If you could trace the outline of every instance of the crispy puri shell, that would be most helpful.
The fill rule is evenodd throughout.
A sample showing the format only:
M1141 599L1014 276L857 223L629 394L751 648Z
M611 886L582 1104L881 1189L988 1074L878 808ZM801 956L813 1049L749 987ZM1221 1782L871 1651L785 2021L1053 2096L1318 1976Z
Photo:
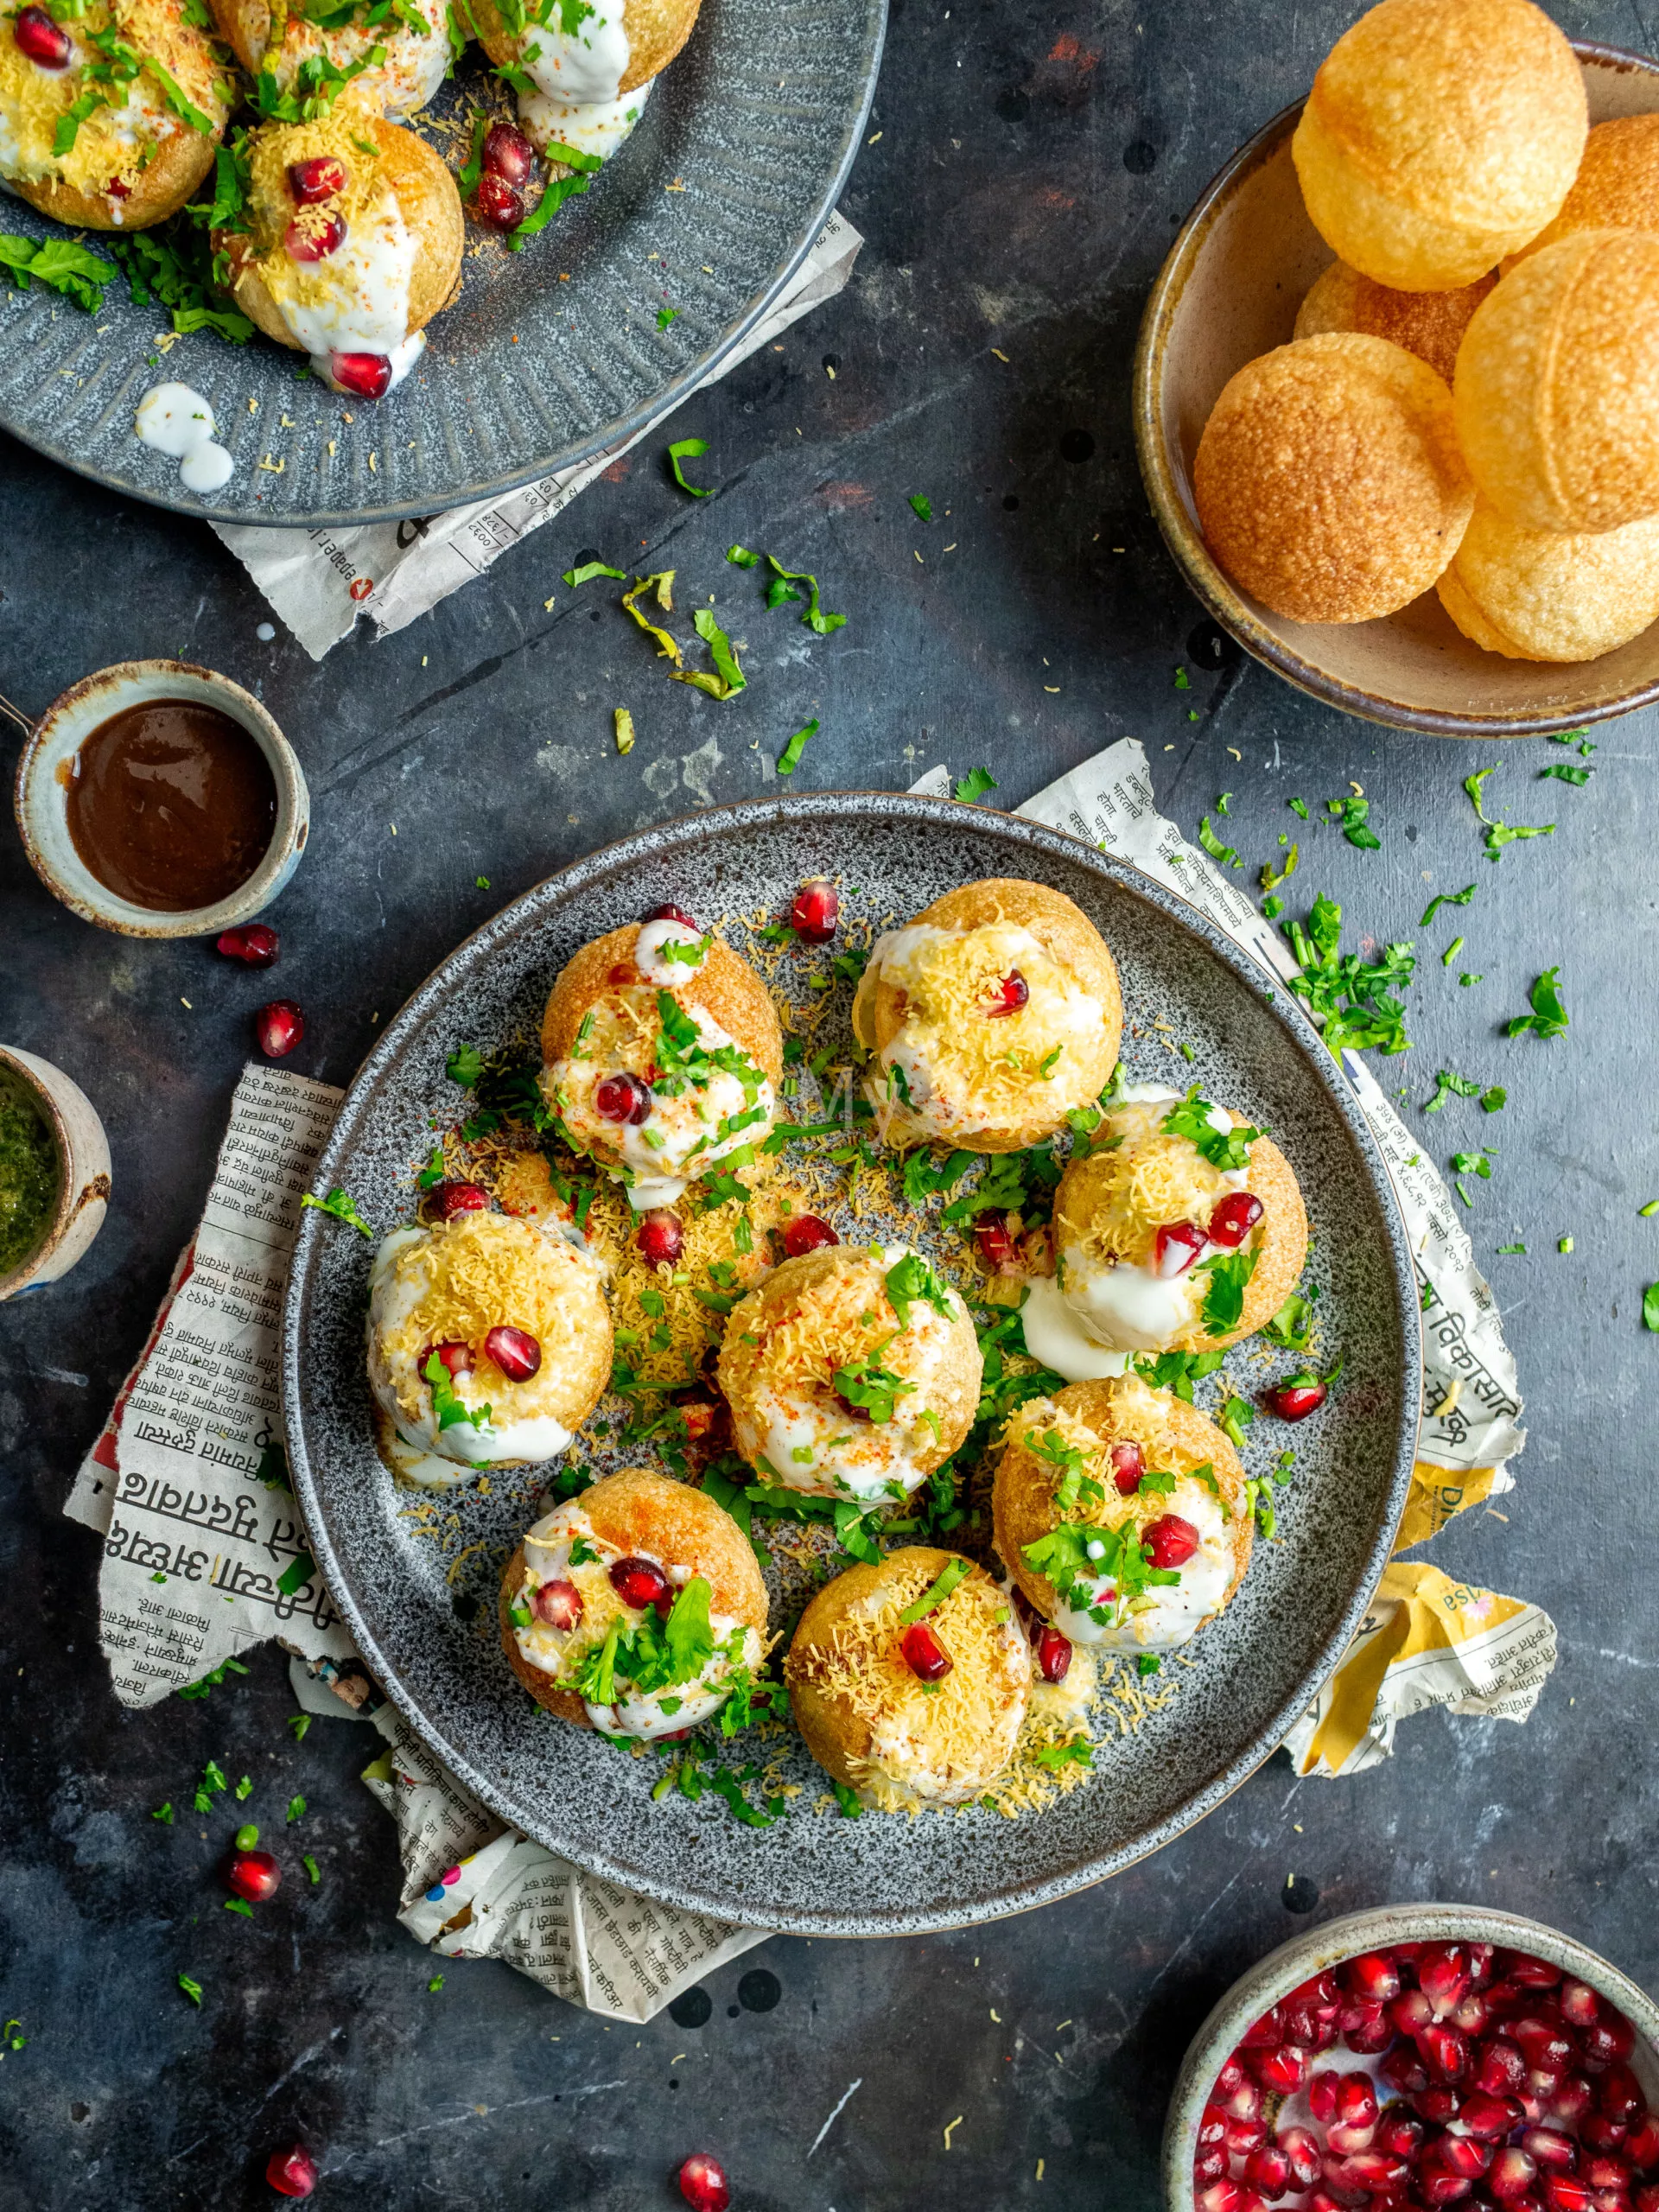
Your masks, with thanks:
M1200 439L1192 476L1199 518L1211 551L1232 581L1278 614L1308 622L1362 622L1397 611L1433 584L1453 555L1472 507L1473 494L1454 432L1450 393L1427 364L1396 344L1355 333L1303 338L1249 363L1224 388Z
M734 1307L728 1319L718 1361L718 1386L734 1411L747 1412L753 1403L760 1350L774 1319L804 1290L833 1276L864 1248L840 1246L818 1249L783 1262ZM951 1321L929 1394L929 1403L938 1417L938 1431L931 1441L918 1446L912 1455L915 1465L930 1474L961 1446L976 1418L984 1364L972 1323L964 1307ZM760 1345L745 1342L746 1336L760 1338Z
M1504 264L1504 273L1517 262L1574 232L1588 229L1611 228L1659 232L1659 114L1642 114L1610 120L1591 129L1574 181L1557 216Z
M1451 386L1460 340L1474 312L1497 280L1491 270L1472 283L1450 291L1408 292L1380 284L1338 259L1311 287L1298 313L1293 336L1297 340L1331 333L1352 332L1390 340L1422 359Z
M994 1533L997 1551L1020 1591L1046 1618L1052 1619L1062 1608L1054 1584L1027 1566L1022 1548L1050 1533L1059 1522L1054 1506L1054 1469L1016 1441L1008 1442L997 1468L993 1493ZM1166 1393L1154 1392L1162 1405L1171 1440L1188 1467L1210 1461L1227 1502L1233 1540L1233 1572L1217 1612L1230 1603L1248 1567L1252 1545L1254 1515L1246 1509L1243 1467L1224 1432L1197 1408ZM1134 1433L1116 1410L1122 1384L1110 1380L1073 1382L1055 1394L1052 1402L1109 1443Z
M408 333L420 331L451 298L459 285L466 223L454 178L440 156L414 133L380 117L359 112L353 127L366 132L375 143L378 164L395 192L405 226L416 239L416 250L410 288ZM259 274L254 240L245 233L214 232L215 245L227 252L232 274L232 290L237 304L265 335L292 349L299 350L276 302Z
M1478 491L1505 519L1530 528L1575 531L1615 529L1659 511L1659 238L1645 232L1607 229L1575 232L1518 262L1476 313L1460 349L1453 391L1457 433Z
M941 895L914 918L916 922L948 929L969 930L1003 923L1023 926L1103 1009L1097 1089L1103 1089L1118 1061L1122 1025L1122 990L1113 956L1093 925L1071 899L1050 887L1017 879L983 879ZM904 994L878 975L861 984L854 1007L854 1029L861 1042L880 1052L891 1043L904 1023ZM1024 1123L953 1137L950 1141L963 1149L988 1154L1023 1150L1054 1134L1064 1116L1035 1112ZM1033 1079L1033 1097L1044 1087Z
M674 1565L691 1567L711 1585L710 1611L743 1621L765 1638L768 1623L768 1597L751 1546L729 1514L704 1492L651 1470L632 1468L602 1479L581 1494L579 1502L600 1537L626 1553L645 1552ZM499 1600L503 1648L513 1673L533 1698L548 1711L582 1727L591 1726L583 1701L572 1692L554 1690L551 1677L524 1660L514 1635L509 1610L524 1576L525 1555L521 1541L505 1568Z
M1570 188L1586 143L1588 109L1580 67L1564 35L1531 0L1382 0L1345 33L1321 65L1293 142L1293 156L1310 219L1341 258L1380 283L1408 290L1446 290L1469 284L1552 221Z
M1173 1348L1191 1351L1224 1350L1262 1328L1296 1287L1306 1258L1307 1229L1306 1211L1297 1179L1286 1157L1270 1138L1262 1135L1250 1143L1248 1187L1262 1203L1264 1216L1256 1264L1245 1290L1239 1326L1224 1336L1210 1337L1198 1322ZM1062 1243L1081 1240L1094 1212L1090 1187L1091 1160L1102 1160L1102 1154L1079 1154L1071 1159L1055 1195L1054 1217L1056 1239Z
M213 168L223 125L210 135L194 130L179 131L162 143L123 202L120 221L114 219L111 201L105 195L84 193L60 181L13 181L7 187L41 213L68 226L123 233L152 226L179 211Z
M231 47L239 64L251 74L256 74L270 29L270 8L264 0L210 0L218 32Z
M766 989L749 964L716 938L700 969L682 986L711 1017L765 1072L776 1090L783 1077L783 1043L777 1014ZM640 925L630 923L579 950L556 978L547 1002L542 1030L542 1055L548 1065L569 1055L583 1018L606 991L611 966L632 961Z
M626 0L622 20L630 44L630 63L619 85L619 94L634 90L658 74L677 57L696 25L701 0ZM498 67L512 65L518 42L507 30L493 0L474 0L471 11L486 52Z
M1530 530L1508 523L1484 502L1479 502L1455 560L1436 586L1442 603L1459 630L1482 648L1514 658L1556 663L1585 662L1627 643L1659 618L1659 515L1605 532L1573 533Z

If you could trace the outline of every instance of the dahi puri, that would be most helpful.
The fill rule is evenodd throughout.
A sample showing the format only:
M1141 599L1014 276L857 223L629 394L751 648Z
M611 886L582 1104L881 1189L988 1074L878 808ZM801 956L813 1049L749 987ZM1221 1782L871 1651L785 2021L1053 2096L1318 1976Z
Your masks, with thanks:
M1400 346L1426 362L1450 386L1462 337L1474 312L1496 283L1496 275L1490 272L1470 285L1447 291L1413 292L1389 288L1338 261L1326 270L1305 296L1293 331L1296 340L1332 333L1351 332L1383 339Z
M1473 493L1454 433L1451 395L1443 380L1414 354L1382 339L1338 333L1300 340L1248 363L1224 386L1200 439L1192 476L1200 524L1217 562L1233 581L1276 613L1306 622L1358 622L1392 613L1432 587L1450 561L1472 510Z
M1530 0L1382 0L1339 40L1320 67L1293 142L1293 155L1308 215L1343 260L1377 282L1408 290L1446 290L1469 284L1536 235L1558 213L1574 179L1587 133L1587 105L1580 67L1563 33Z
M1555 219L1514 258L1520 259L1578 232L1605 228L1659 232L1659 113L1622 118L1599 124L1591 130L1574 183Z
M1439 596L1457 627L1478 646L1515 658L1555 663L1587 661L1627 643L1659 618L1659 515L1602 533L1537 531L1508 522L1480 500L1452 565L1438 582Z
M1659 512L1659 237L1630 230L1580 232L1520 261L1477 311L1460 348L1453 391L1457 434L1481 496L1506 520L1538 531L1592 531L1616 529Z

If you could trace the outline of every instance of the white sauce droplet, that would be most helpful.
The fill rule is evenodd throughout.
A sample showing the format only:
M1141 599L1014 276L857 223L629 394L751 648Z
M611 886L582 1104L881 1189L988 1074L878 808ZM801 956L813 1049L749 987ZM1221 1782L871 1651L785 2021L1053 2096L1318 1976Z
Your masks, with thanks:
M234 462L228 450L215 442L216 423L210 404L190 386L171 380L150 389L139 404L135 420L135 432L142 443L181 461L181 480L189 490L203 496L222 486L233 473Z
M551 98L541 90L519 93L519 119L531 142L544 151L550 144L564 144L607 162L617 152L633 130L654 84L653 79L610 101L580 102L563 98Z
M1052 1277L1035 1278L1020 1315L1026 1344L1032 1356L1070 1382L1116 1377L1128 1370L1129 1353L1103 1346L1086 1333Z

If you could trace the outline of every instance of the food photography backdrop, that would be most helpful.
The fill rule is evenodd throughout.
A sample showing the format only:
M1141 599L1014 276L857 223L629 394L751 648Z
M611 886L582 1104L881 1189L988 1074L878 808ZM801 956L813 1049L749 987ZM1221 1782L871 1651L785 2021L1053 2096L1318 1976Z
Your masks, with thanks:
M207 941L144 944L93 931L51 899L10 836L0 849L0 1037L64 1067L99 1109L114 1157L110 1218L72 1276L0 1313L0 1447L7 1586L0 1810L0 2203L35 2211L267 2204L266 2158L299 2136L314 2148L329 2207L480 2202L613 2212L677 2202L674 2171L695 2150L720 2158L740 2208L889 2212L938 2203L1158 2212L1163 2114L1187 2041L1221 1991L1276 1943L1340 1913L1395 1901L1459 1900L1535 1916L1581 1939L1646 1987L1656 1978L1650 1729L1656 1518L1647 1443L1656 1346L1642 1305L1659 1271L1654 1025L1653 713L1630 714L1567 744L1419 738L1344 718L1243 658L1180 583L1141 486L1129 413L1141 308L1182 216L1240 141L1302 92L1355 11L1344 4L942 8L896 0L873 108L841 210L866 240L847 284L680 410L488 572L387 638L366 625L314 661L208 527L117 497L0 438L0 690L31 718L84 673L124 658L173 655L224 671L267 705L302 760L314 811L305 861L270 911L283 953L270 979L219 959ZM276 988L303 1007L308 1034L286 1066L341 1087L424 975L509 899L612 838L714 804L802 790L905 789L937 765L1008 810L1122 737L1144 747L1158 808L1249 893L1299 845L1283 919L1338 901L1344 951L1414 947L1400 1053L1368 1058L1413 1141L1451 1182L1516 1360L1528 1436L1510 1490L1456 1517L1414 1560L1541 1606L1556 1624L1558 1662L1525 1724L1428 1712L1401 1721L1393 1757L1351 1778L1302 1778L1279 1752L1200 1825L1109 1882L1039 1911L948 1935L867 1942L777 1936L716 1967L645 2024L606 2022L493 1961L440 1961L402 1929L393 1825L359 1777L379 1744L366 1727L320 1717L302 1732L286 1658L267 1644L205 1696L122 1708L98 1647L98 1541L61 1510L200 1213L257 1007ZM673 567L683 607L708 604L746 651L747 690L724 702L672 683L606 582L571 588L563 573L594 558L641 574ZM189 1810L208 1763L252 1784L244 1807L290 1867L282 1894L251 1920L221 1910L230 1815ZM812 573L844 626L820 638L724 558L734 543ZM1568 35L1650 52L1658 35L1633 5L1553 9ZM1550 970L1569 1020L1559 1034L1506 1033ZM691 497L664 458L683 438L706 442ZM1489 848L1482 817L1550 833Z

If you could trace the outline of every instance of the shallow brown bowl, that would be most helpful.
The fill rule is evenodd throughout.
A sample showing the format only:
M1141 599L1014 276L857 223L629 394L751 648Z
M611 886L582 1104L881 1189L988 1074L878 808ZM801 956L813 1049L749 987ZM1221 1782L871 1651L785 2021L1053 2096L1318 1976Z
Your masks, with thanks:
M1482 651L1457 631L1432 588L1395 615L1360 624L1308 625L1276 615L1232 584L1207 550L1198 521L1191 475L1199 437L1222 388L1244 363L1290 340L1302 296L1334 257L1306 216L1290 153L1301 102L1280 113L1236 154L1205 191L1179 232L1144 310L1135 372L1134 410L1141 469L1161 531L1190 587L1206 608L1253 655L1310 695L1360 718L1430 734L1484 737L1544 734L1605 719L1659 701L1659 622L1623 647L1588 662L1567 664L1516 661ZM1576 41L1593 122L1659 111L1659 60L1614 48Z

